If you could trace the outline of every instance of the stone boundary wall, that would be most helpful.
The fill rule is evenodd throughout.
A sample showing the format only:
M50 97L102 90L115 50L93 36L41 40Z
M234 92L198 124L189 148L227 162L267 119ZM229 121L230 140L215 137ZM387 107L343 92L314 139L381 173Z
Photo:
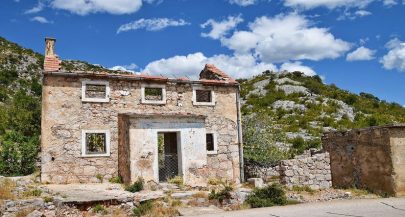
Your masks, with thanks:
M244 169L245 177L248 178L261 178L265 181L269 181L272 177L276 177L280 176L279 165L265 164L252 161L245 161L244 164Z
M298 186L309 186L310 188L315 190L320 189L326 189L332 187L332 180L330 166L330 160L328 152L313 152L313 150L308 150L307 152L293 159L281 161L280 166L280 179L281 183L289 187Z

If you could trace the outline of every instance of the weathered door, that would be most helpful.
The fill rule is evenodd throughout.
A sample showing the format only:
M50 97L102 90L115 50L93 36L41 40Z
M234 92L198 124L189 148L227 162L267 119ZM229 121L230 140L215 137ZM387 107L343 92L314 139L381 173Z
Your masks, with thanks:
M159 151L158 155L159 161L159 182L165 182L169 179L175 176L179 175L179 170L178 163L179 165L178 156L177 132L168 132L166 133L158 133L158 151Z

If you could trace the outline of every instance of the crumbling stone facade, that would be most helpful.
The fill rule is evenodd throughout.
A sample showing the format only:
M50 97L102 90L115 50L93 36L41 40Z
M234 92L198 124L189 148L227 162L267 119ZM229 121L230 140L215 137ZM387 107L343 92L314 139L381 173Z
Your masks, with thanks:
M298 156L294 159L287 160L283 160L280 165L280 175L281 183L289 187L298 186L309 186L310 188L315 190L320 189L326 189L332 187L332 179L331 175L329 153L327 152L311 153L313 151L309 150L302 155Z
M405 124L395 125L362 129L356 129L348 131L326 133L322 138L323 147L330 153L331 167L333 186L346 188L351 187L364 188L379 193L398 196L405 195Z
M170 132L177 134L178 174L183 176L185 184L193 186L205 186L209 177L223 178L237 182L240 178L240 149L241 139L239 133L239 87L237 82L228 77L224 80L214 80L203 75L209 74L213 66L211 64L203 70L199 82L182 78L178 79L141 75L126 75L98 73L51 71L45 69L43 80L41 142L42 154L41 181L49 183L78 183L99 182L100 176L105 181L114 176L121 176L125 183L131 183L141 176L147 181L159 182L158 134ZM85 98L84 92L87 84L94 85L105 85L105 98L92 101ZM196 89L209 90L213 101L208 104L195 104ZM147 87L159 88L162 100L158 102L144 102ZM214 150L207 150L206 137L208 133L213 134ZM93 146L100 139L104 142L102 147ZM101 150L103 154L90 154Z

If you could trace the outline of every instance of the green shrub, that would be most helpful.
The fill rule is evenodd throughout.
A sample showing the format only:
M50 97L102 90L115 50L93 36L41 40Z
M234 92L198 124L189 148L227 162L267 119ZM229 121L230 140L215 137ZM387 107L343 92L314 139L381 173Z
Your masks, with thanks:
M97 174L96 177L102 184L103 180L104 176L100 174Z
M99 204L95 205L92 209L92 211L95 213L99 213L104 215L108 213L106 209L103 205Z
M246 202L253 208L263 207L267 207L277 205L284 205L288 203L287 198L285 194L285 192L282 186L278 184L274 184L261 188L255 188L251 194L247 197Z
M136 192L143 190L144 186L144 179L142 177L138 177L137 181L136 181L131 185L126 186L125 189L125 190L133 193Z
M116 183L121 184L122 183L122 179L121 176L115 176L109 179L110 184L111 183Z
M39 147L39 140L38 136L32 137L25 136L20 133L13 131L7 131L4 135L0 137L0 174L10 176L27 175L33 173L35 169L35 165L38 151Z
M168 183L177 185L179 187L183 187L184 183L183 182L183 177L181 176L176 176L174 177L169 179L168 182Z
M220 184L222 184L222 189L218 191L214 191L216 190L212 189L208 196L208 199L211 200L218 200L222 205L223 200L226 199L230 199L231 197L231 193L233 189L234 188L230 182L227 181Z
M310 188L309 186L305 185L303 186L293 186L292 189L293 191L300 192L307 192L311 194L315 193L316 191Z
M151 210L152 210L153 206L153 202L151 201L147 201L140 203L140 205L136 207L131 211L133 211L133 215L139 217L137 216L142 216L144 215Z

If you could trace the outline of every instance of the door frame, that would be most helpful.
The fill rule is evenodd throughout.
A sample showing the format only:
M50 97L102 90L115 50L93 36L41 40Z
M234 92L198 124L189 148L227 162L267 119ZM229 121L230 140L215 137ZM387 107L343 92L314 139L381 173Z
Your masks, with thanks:
M170 133L176 133L177 152L178 164L178 170L179 176L183 176L184 172L183 170L182 159L183 155L182 157L183 150L182 152L181 137L181 130L179 129L158 129L155 136L156 136L156 141L158 141L158 136L159 134ZM158 155L159 153L158 149L158 145L156 142L156 152L157 154L156 159L154 163L155 164L155 168L157 168L157 177L158 183L162 183L161 182L159 179L159 159Z

